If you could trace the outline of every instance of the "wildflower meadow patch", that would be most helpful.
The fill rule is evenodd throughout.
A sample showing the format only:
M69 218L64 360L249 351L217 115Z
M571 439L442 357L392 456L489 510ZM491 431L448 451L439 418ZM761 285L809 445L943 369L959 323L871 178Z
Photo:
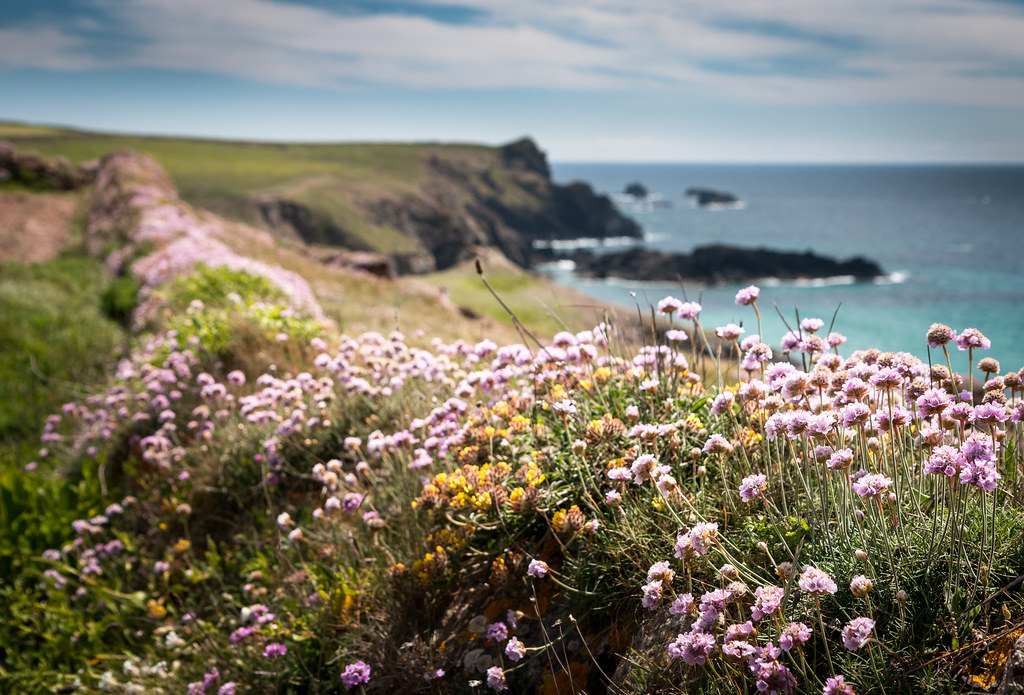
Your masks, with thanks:
M51 681L110 692L694 692L844 693L965 691L994 684L1000 666L984 656L1022 623L1021 374L975 358L987 341L978 331L932 327L925 358L871 350L840 356L841 336L819 336L823 322L806 319L782 340L782 355L738 326L719 327L717 348L704 344L699 304L666 298L656 308L668 319L656 344L628 346L611 325L557 334L548 345L498 345L488 340L415 347L403 335L313 336L297 311L276 325L243 301L220 303L216 320L253 325L264 358L240 358L236 332L187 330L178 318L140 343L105 390L67 404L46 423L37 475L89 475L102 491L33 562L35 613L18 610L4 630L49 627L3 676L7 683L28 683L44 664ZM759 291L751 286L736 297L756 313ZM203 322L204 303L185 312Z

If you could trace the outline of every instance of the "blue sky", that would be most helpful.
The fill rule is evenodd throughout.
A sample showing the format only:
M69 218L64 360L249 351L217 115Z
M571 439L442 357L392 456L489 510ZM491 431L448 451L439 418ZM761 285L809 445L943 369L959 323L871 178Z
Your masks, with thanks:
M529 133L555 161L739 161L1024 162L1024 1L994 0L454 0L444 3L410 0L5 0L0 7L0 118L114 131L269 140L336 141L466 141L498 144Z

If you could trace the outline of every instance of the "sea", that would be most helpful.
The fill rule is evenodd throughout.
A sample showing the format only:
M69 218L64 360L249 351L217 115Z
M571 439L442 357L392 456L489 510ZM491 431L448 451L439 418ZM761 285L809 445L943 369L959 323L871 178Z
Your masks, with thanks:
M844 259L859 255L879 263L885 276L865 283L845 277L783 282L769 277L752 281L761 288L762 340L776 346L798 317L817 317L848 338L840 354L873 347L888 351L905 351L927 360L926 331L934 321L947 324L957 331L973 326L991 340L992 348L973 357L992 356L1000 361L1003 373L1024 367L1024 166L900 165L761 165L553 163L551 176L559 183L581 180L615 199L620 210L643 227L643 241L617 240L597 246L593 240L580 242L596 249L620 250L637 243L651 249L683 253L713 243L814 253ZM597 280L577 276L568 261L542 267L558 282L601 300L644 307L668 295L702 302L705 328L733 322L743 325L748 334L758 332L752 309L734 304L735 291L749 283L708 286L692 283L656 283L619 279ZM739 205L700 209L684 192L692 186L726 192L738 197ZM641 183L650 194L645 202L631 201L621 194L630 183ZM953 347L953 369L967 370L967 355Z

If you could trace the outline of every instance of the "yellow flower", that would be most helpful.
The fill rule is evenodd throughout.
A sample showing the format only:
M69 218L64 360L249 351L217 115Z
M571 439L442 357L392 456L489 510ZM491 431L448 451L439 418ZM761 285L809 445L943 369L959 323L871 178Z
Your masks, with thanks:
M147 611L148 617L154 620L162 620L167 614L166 608L158 601L150 598L147 602Z
M519 433L526 432L530 427L530 422L528 418L518 414L511 418L509 423L509 427L512 432Z

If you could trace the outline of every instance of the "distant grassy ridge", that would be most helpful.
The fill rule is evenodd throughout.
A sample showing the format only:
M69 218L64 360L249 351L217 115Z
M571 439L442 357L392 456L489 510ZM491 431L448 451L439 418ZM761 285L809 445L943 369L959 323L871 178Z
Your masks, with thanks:
M255 221L252 199L261 195L290 199L323 213L372 249L384 252L406 249L413 241L395 229L366 222L357 202L363 200L401 197L416 193L429 176L428 160L436 156L466 171L483 171L498 165L498 150L486 146L459 144L399 144L387 143L291 144L106 134L0 122L0 137L10 139L20 146L50 156L63 156L79 164L120 149L131 149L151 156L165 167L177 185L182 198L192 204L247 223Z

